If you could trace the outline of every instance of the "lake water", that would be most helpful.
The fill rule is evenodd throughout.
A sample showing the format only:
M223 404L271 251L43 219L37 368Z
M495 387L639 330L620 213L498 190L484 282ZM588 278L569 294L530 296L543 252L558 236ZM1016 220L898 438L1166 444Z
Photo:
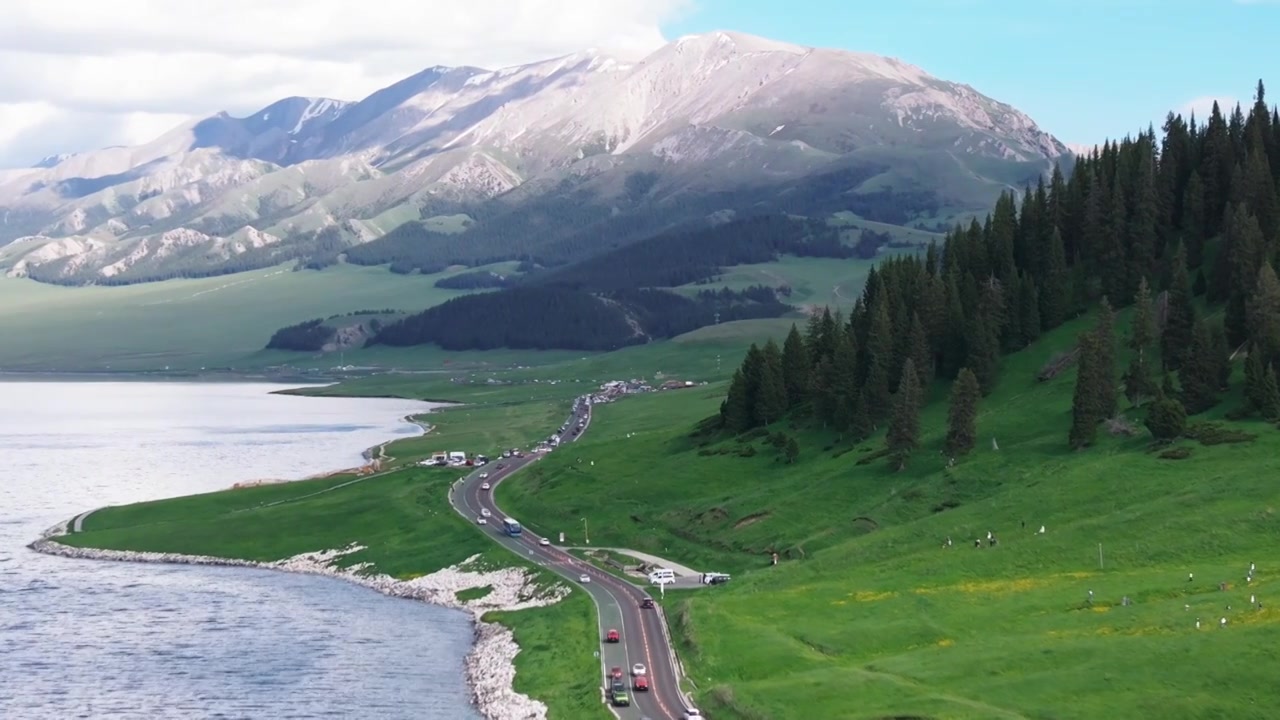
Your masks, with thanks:
M470 620L462 613L381 595L332 579L248 569L95 562L45 556L25 549L44 529L94 507L223 489L240 480L294 478L360 464L363 449L420 430L399 420L430 405L402 400L305 398L267 394L283 386L238 383L0 382L0 643L0 718L391 718L474 719L462 670L471 640Z

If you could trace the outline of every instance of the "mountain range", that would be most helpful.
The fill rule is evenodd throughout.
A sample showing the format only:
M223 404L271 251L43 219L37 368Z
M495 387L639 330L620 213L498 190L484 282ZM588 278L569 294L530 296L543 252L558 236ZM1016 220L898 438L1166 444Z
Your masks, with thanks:
M803 47L736 33L716 32L677 39L633 64L591 51L494 71L471 67L431 67L355 102L325 98L285 98L245 118L219 114L184 124L146 144L51 156L31 168L0 171L0 265L10 275L66 284L121 283L230 272L297 260L317 266L343 259L372 264L408 259L408 267L532 257L553 265L666 229L764 211L816 215L845 211L868 220L933 228L990 208L1000 190L1035 181L1070 150L1020 111L961 84L938 79L907 63L869 54Z

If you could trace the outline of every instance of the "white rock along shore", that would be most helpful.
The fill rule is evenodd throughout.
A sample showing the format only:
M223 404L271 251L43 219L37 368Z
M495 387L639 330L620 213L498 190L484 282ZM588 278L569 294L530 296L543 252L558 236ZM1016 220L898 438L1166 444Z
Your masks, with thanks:
M515 659L520 650L511 631L503 625L481 621L483 613L494 610L510 611L549 605L562 600L570 591L568 587L558 583L548 588L537 585L533 576L520 568L489 570L475 567L476 555L456 565L413 579L401 580L382 574L368 572L371 563L362 563L343 568L336 565L338 558L365 549L357 543L342 549L305 553L274 562L260 562L237 559L167 553L122 551L74 547L57 542L56 537L66 535L69 520L46 531L28 547L38 552L70 558L119 561L250 567L339 578L391 596L413 599L449 608L468 611L474 620L474 647L465 659L465 671L473 703L487 720L544 720L548 717L546 704L514 691ZM458 600L457 592L487 586L492 590L484 597L463 602Z

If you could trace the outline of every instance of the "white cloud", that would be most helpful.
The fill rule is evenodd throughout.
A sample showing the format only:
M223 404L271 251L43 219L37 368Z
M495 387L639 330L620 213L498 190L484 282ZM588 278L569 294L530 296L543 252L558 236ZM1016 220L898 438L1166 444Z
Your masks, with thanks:
M361 0L220 0L208 3L149 0L4 0L4 18L0 25L0 167L31 163L47 154L138 142L186 119L220 111L247 114L285 96L308 95L355 99L432 65L471 65L493 68L543 59L592 47L636 58L663 43L660 25L688 7L693 0Z
M1183 104L1179 111L1182 115L1188 116L1193 112L1198 122L1210 117L1213 104L1217 101L1221 113L1225 116L1230 114L1239 100L1233 97L1225 95L1205 95L1193 99Z

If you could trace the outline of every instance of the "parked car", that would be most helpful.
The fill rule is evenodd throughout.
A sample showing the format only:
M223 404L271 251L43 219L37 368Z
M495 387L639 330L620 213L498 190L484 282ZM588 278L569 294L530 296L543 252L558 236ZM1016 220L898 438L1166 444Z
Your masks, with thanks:
M614 629L610 629L606 634L605 642L610 643L616 643L620 642L620 635L618 630Z
M646 674L647 670L646 666L642 663L637 663L632 666L632 676L641 676Z
M649 691L649 684L647 676L642 675L635 678L633 685L634 690L639 691Z
M481 486L482 491L483 490L491 490L491 484L487 482L483 482Z

